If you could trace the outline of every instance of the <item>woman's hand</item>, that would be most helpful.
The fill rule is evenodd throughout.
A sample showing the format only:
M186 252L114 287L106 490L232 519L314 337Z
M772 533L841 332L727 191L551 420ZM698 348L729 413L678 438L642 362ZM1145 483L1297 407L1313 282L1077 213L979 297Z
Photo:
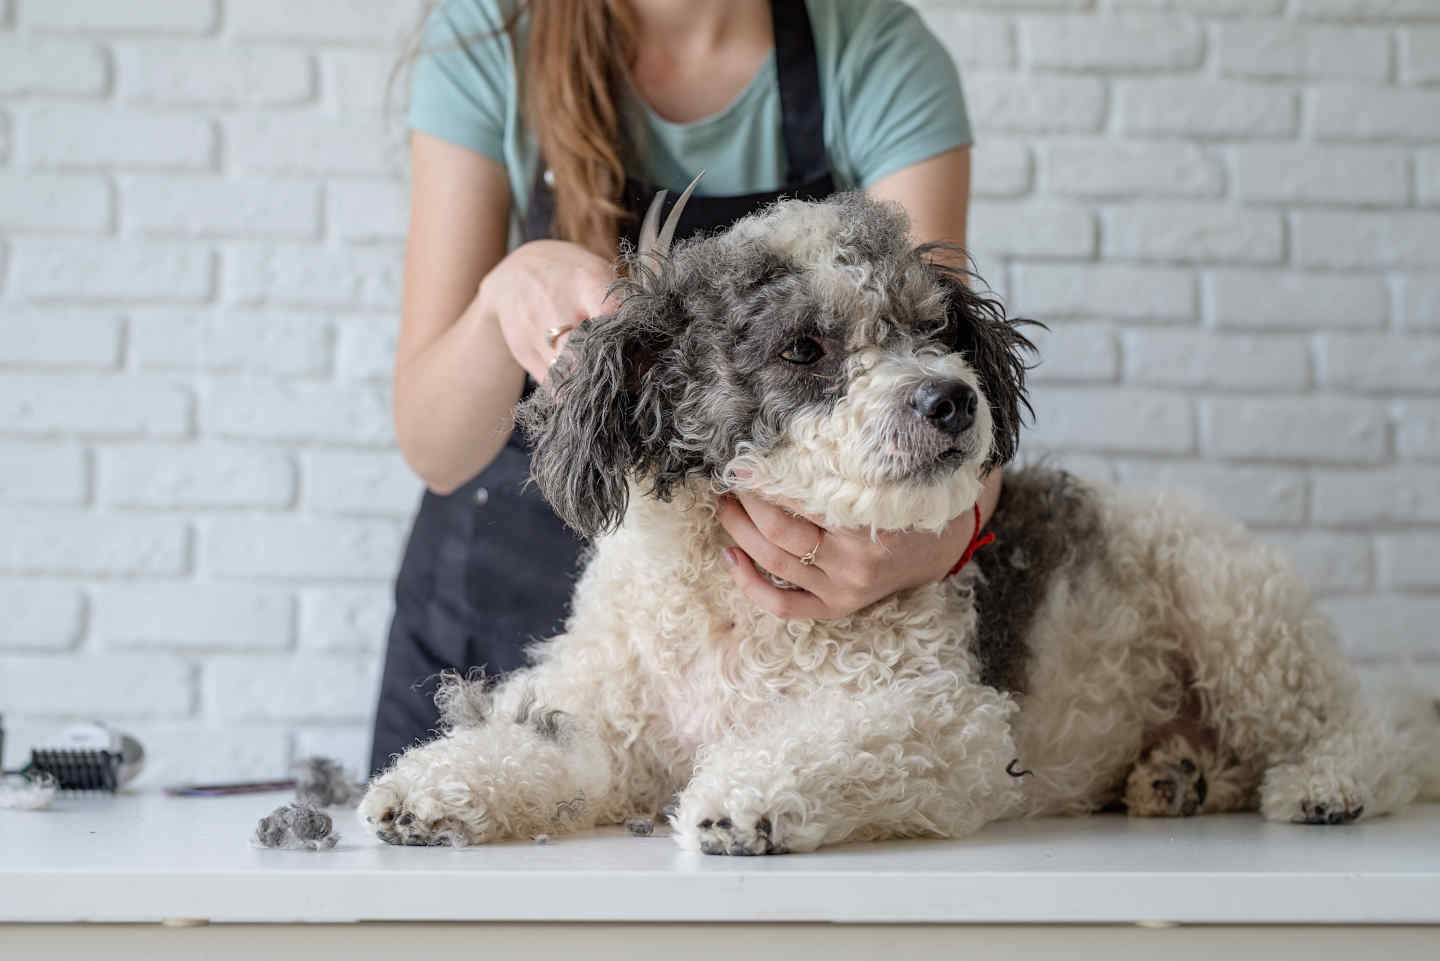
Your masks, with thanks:
M540 240L521 245L507 255L481 282L480 297L490 316L496 318L506 344L516 361L538 382L544 382L550 366L563 349L566 334L552 337L552 331L569 329L588 318L606 313L606 291L615 279L611 263L578 244L552 240Z
M782 619L831 619L845 617L897 591L941 580L963 554L975 532L974 511L965 511L940 532L889 531L872 538L868 529L821 529L815 520L745 492L721 497L717 518L739 547L725 550L734 581L756 605ZM987 476L980 499L982 527L998 500L1002 473L998 469ZM796 586L791 590L778 588L758 570L756 565ZM814 548L813 563L806 565L801 560Z

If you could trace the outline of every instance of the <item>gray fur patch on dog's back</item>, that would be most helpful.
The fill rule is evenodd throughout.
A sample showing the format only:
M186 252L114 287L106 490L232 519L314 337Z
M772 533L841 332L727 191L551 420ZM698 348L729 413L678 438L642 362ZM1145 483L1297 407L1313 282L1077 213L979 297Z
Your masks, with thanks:
M1051 468L1031 467L1005 473L1000 501L987 529L995 535L995 542L978 550L971 562L979 567L982 575L974 584L979 623L972 647L981 665L981 682L1005 691L1024 692L1029 653L1025 637L1050 585L1063 570L1077 564L1099 548L1100 514L1093 490L1068 472Z

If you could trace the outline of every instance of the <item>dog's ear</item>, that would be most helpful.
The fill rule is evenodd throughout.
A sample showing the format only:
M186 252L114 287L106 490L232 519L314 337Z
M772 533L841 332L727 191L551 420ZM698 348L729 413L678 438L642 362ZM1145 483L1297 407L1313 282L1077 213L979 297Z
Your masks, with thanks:
M633 277L616 285L619 306L613 314L589 319L572 333L548 380L517 410L517 418L532 443L531 476L560 518L584 538L616 528L628 507L630 472L664 472L678 381L666 373L673 362L674 340L684 321L679 298L654 291L653 276Z
M1045 327L1035 321L1008 317L1000 301L976 289L983 283L975 273L951 265L964 253L949 245L929 244L916 249L918 254L927 261L946 298L946 324L939 337L952 349L962 353L977 374L992 415L992 448L985 469L1005 464L1016 455L1024 409L1032 419L1034 412L1027 397L1026 374L1033 365L1026 358L1038 354L1034 345L1020 330L1025 326Z

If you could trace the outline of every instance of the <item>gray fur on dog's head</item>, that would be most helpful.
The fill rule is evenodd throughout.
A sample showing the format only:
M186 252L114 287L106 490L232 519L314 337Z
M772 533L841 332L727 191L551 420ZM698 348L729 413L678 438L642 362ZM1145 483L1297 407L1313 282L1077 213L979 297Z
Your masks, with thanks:
M970 478L1013 457L1026 400L1024 351L1034 349L998 302L969 287L967 273L936 261L955 252L941 245L913 246L902 209L851 192L820 203L782 201L713 237L691 240L660 260L627 257L627 276L615 286L616 312L587 321L573 334L545 389L536 392L518 414L533 443L532 476L562 519L589 537L616 526L627 508L630 478L662 500L697 477L714 486L749 486L806 501L812 509L853 523L934 527L934 519L879 506L872 493L893 488L893 503L945 485L957 470ZM906 413L903 393L929 378L961 379L981 397L973 436L937 439L924 421ZM838 440L849 452L837 457L820 449Z

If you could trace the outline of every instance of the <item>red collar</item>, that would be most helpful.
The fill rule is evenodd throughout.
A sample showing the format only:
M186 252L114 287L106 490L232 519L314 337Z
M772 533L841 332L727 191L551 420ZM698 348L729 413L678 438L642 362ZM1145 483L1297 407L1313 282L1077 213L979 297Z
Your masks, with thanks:
M971 538L965 550L960 558L947 574L947 578L958 574L971 559L978 548L993 542L995 537L993 532L986 532L982 537L980 528L981 520L981 513L977 502L973 508L975 527Z

